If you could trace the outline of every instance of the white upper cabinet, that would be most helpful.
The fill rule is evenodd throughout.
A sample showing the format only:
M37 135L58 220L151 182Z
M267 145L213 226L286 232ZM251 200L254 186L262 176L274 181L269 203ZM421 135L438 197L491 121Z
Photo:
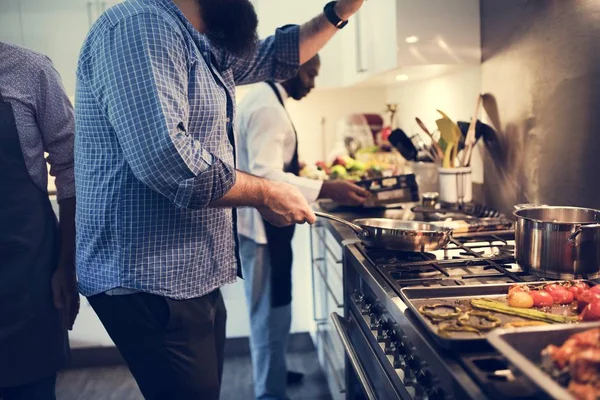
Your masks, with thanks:
M396 8L394 12L396 16L395 32L394 36L397 40L397 66L469 64L480 64L481 58L480 22L479 0L395 0ZM391 0L378 0L384 3Z
M322 72L318 83L319 87L334 87L349 86L366 81L383 73L407 67L438 65L479 64L481 58L479 0L370 0L365 2L363 7L321 52L322 62ZM321 12L326 0L254 0L259 16L259 29L262 37L272 33L276 27L290 23L304 23Z

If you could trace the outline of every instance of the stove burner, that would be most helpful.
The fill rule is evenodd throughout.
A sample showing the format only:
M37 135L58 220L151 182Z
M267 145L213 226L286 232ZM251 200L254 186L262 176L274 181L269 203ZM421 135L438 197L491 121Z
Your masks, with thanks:
M365 246L366 255L376 264L395 264L406 263L435 260L436 256L431 253L409 252L396 251L372 248L367 246Z
M397 267L392 271L390 271L390 274L393 279L400 280L405 280L425 278L429 278L444 275L440 271L433 267L429 266L419 266L413 267L408 266L404 267Z

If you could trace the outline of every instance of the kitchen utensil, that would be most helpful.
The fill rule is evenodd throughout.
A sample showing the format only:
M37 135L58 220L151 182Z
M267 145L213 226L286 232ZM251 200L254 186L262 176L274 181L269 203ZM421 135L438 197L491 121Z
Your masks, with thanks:
M426 134L430 137L432 141L432 145L436 152L439 160L442 160L444 157L444 153L442 149L435 139L434 139L433 135L424 124L417 116L415 119L417 123Z
M461 136L460 130L456 124L445 114L441 110L436 110L444 117L435 121L441 134L441 138L445 141L446 145L443 167L448 168L454 167L459 144Z
M452 232L451 229L440 227L427 223L421 222L405 221L382 218L374 218L358 219L351 222L333 215L320 212L315 212L316 216L332 220L343 224L351 228L362 241L364 243L369 246L391 250L417 252L433 251L442 248L450 241Z
M472 155L472 151L476 141L475 135L476 131L475 130L481 103L482 96L478 94L477 98L475 110L473 115L471 121L465 140L465 148L461 162L461 166L468 167L470 164L471 157Z
M455 204L460 204L472 202L472 171L470 167L463 167L461 168L438 168L439 178L439 185L440 201Z
M575 400L575 397L570 394L567 389L563 387L540 368L542 360L541 353L548 345L562 346L566 340L576 333L599 327L599 322L562 325L553 325L506 330L502 329L495 330L488 334L487 338L494 348L505 357L508 361L534 384L551 398L565 400Z
M456 301L484 298L489 298L493 299L506 298L509 288L517 284L542 285L548 282L529 282L525 283L487 284L456 286L424 287L409 287L401 289L400 294L403 301L426 329L430 332L437 343L444 348L457 350L466 349L471 351L489 349L490 345L486 339L488 333L478 336L468 333L461 333L448 337L440 336L437 332L437 327L426 317L419 312L419 308L425 304L456 304ZM501 319L501 325L513 321L530 321L524 318L493 312L493 315ZM563 316L564 308L559 305L552 312ZM591 286L596 284L590 281L582 281Z
M396 129L392 131L389 137L389 141L401 154L406 160L410 161L414 161L417 159L418 151L414 144L411 140L409 136L401 129Z
M517 219L515 232L516 248L515 254L517 262L522 269L537 276L556 279L569 279L580 277L595 279L600 277L600 210L574 207L560 207L533 205L515 205L516 210L513 214Z

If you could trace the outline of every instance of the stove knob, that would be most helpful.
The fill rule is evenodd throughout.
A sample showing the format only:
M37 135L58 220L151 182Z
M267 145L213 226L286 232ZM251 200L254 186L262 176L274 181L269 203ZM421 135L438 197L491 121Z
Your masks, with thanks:
M421 363L417 356L413 355L409 355L406 359L407 363L411 368L413 370L419 370L421 366Z
M388 332L386 328L385 330L385 326L382 322L377 328L377 338L378 342L382 343L385 342L388 337Z
M433 387L427 392L427 396L429 400L444 400L445 396L443 390L436 388L437 387Z
M381 318L374 313L371 313L370 316L370 327L372 330L376 330L380 327L382 326L382 322Z
M372 305L370 303L366 303L361 310L361 313L364 315L369 315L371 313Z
M406 369L406 365L404 357L400 354L397 348L396 349L393 354L393 367L396 369L400 369L404 370Z
M385 351L386 354L389 355L393 355L398 352L395 341L389 340L389 342L386 342Z
M355 303L363 305L362 304L362 302L364 298L364 294L361 293L357 291L354 292L354 297Z
M431 386L433 379L433 375L428 371L424 369L420 369L416 375L417 380L425 387L427 387Z

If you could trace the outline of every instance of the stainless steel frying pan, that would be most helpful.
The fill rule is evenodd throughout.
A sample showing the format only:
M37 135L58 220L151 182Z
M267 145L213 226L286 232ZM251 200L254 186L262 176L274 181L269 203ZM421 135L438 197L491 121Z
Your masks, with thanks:
M402 221L398 220L382 218L358 219L351 222L330 214L319 212L315 212L316 216L332 220L343 224L351 228L362 241L369 246L391 250L414 252L434 251L443 247L451 240L452 230L427 223L421 222Z

